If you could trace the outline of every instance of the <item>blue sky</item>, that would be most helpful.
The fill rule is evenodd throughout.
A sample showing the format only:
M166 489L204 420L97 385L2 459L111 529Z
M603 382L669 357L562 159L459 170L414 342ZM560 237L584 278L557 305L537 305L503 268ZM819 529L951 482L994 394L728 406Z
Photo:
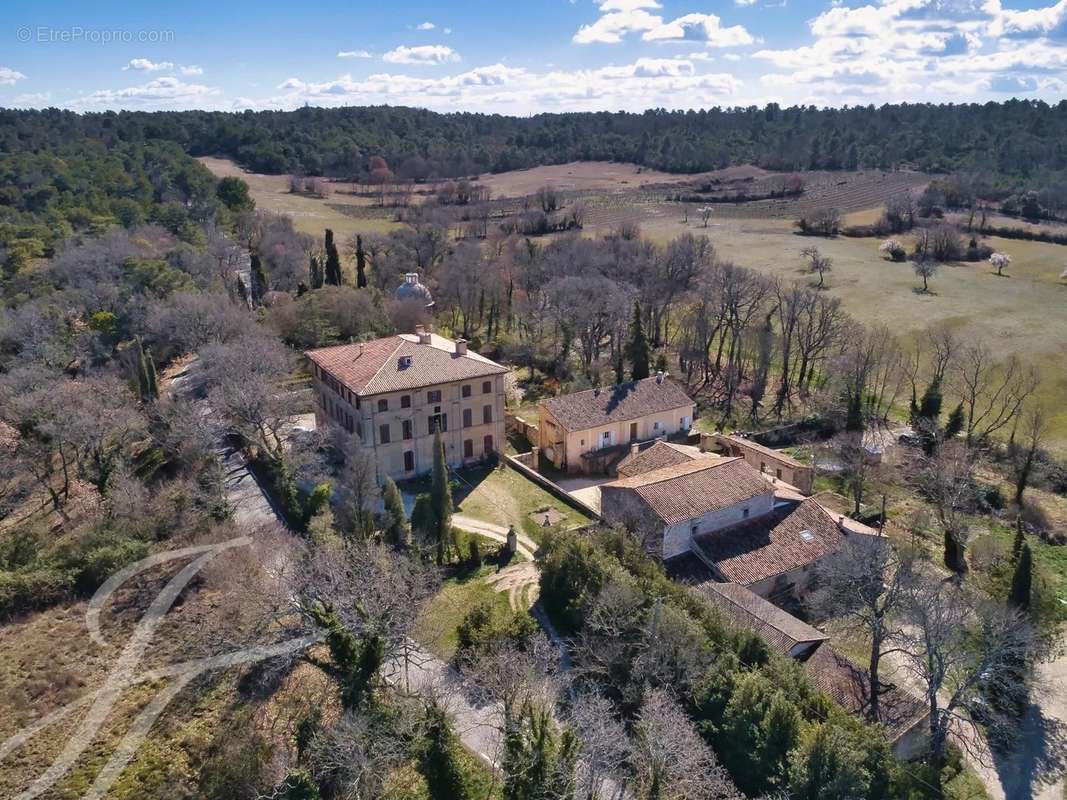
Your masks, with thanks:
M0 7L0 106L61 106L78 110L203 108L229 110L361 104L415 105L437 109L527 114L542 111L690 108L767 103L841 105L909 101L978 101L1023 97L1056 101L1067 95L1067 0L863 0L569 0L434 2L237 2L190 0L176 4L42 1Z

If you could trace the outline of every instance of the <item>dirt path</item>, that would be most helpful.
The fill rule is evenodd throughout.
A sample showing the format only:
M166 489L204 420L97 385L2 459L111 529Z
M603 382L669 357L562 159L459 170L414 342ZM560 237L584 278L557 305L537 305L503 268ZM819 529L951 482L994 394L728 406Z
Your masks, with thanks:
M452 522L454 526L468 532L476 534L500 543L506 543L508 531L506 527L493 523L487 522L463 515L453 515ZM529 536L517 531L517 545L518 553L532 562L538 546Z

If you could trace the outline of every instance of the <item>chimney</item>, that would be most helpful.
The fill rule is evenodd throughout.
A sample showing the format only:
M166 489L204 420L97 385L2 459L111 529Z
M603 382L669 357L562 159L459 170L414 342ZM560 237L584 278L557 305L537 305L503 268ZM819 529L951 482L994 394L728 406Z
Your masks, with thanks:
M630 446L630 451L631 455L637 455L639 451L640 447L638 442L632 442Z
M658 371L656 375L656 380L657 384L662 384L664 377L665 373L662 371Z
M425 325L419 324L415 326L415 332L418 338L418 343L421 345L431 345L431 334Z
M455 354L458 356L465 356L467 353L467 347L468 343L467 340L461 338L455 341Z
M601 390L599 386L598 386L593 389L594 393L594 397L599 397Z

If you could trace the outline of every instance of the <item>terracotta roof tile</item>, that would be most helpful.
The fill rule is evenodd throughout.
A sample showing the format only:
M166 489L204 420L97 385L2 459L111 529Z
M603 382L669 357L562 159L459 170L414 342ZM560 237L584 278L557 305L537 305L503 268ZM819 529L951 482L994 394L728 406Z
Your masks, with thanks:
M471 379L507 372L507 368L469 350L465 355L456 355L454 341L432 334L430 344L420 344L417 335L405 334L365 342L310 350L304 353L310 360L329 372L354 393L363 396ZM410 365L401 369L400 358L410 356Z
M614 490L634 490L661 520L668 525L697 517L709 512L733 506L758 496L773 493L773 488L754 469L739 458L713 460L700 458L665 467L601 485L602 502L607 501L607 494Z
M672 443L660 440L656 442L651 446L634 454L628 455L620 461L616 471L620 477L631 477L655 470L667 466L684 463L701 458L719 459L717 455L703 453L696 447Z
M870 677L866 670L856 666L833 649L830 644L823 644L804 664L805 671L815 687L829 696L845 709L857 715L866 715L868 706L866 699ZM900 687L883 688L879 698L880 723L884 726L889 742L894 742L927 717L927 711L921 699Z
M726 579L746 585L810 564L839 549L844 536L834 517L816 502L809 499L797 504L786 504L765 515L728 528L699 535L694 542Z
M801 468L806 466L786 453L760 444L750 439L736 435L718 435L715 437L742 448L746 448L776 460L781 463L792 467Z
M660 382L655 376L650 378L600 389L592 389L540 401L565 429L572 432L601 426L609 423L620 422L684 407L692 408L694 402L677 383L665 377Z
M692 590L707 598L725 613L738 626L753 630L780 652L787 654L798 644L824 641L830 637L737 583L722 583L709 580L691 586Z

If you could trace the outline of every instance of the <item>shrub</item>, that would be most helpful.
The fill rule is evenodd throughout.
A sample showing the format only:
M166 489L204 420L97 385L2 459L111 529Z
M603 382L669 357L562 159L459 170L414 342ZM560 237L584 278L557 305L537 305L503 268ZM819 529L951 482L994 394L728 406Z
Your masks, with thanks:
M492 600L482 600L469 610L457 629L457 644L456 657L458 661L468 660L490 651L497 645L523 646L537 631L537 624L528 613L520 611L505 610Z
M896 240L892 239L887 239L879 246L879 251L889 258L894 262L902 262L906 260L907 256L906 250L902 244Z

